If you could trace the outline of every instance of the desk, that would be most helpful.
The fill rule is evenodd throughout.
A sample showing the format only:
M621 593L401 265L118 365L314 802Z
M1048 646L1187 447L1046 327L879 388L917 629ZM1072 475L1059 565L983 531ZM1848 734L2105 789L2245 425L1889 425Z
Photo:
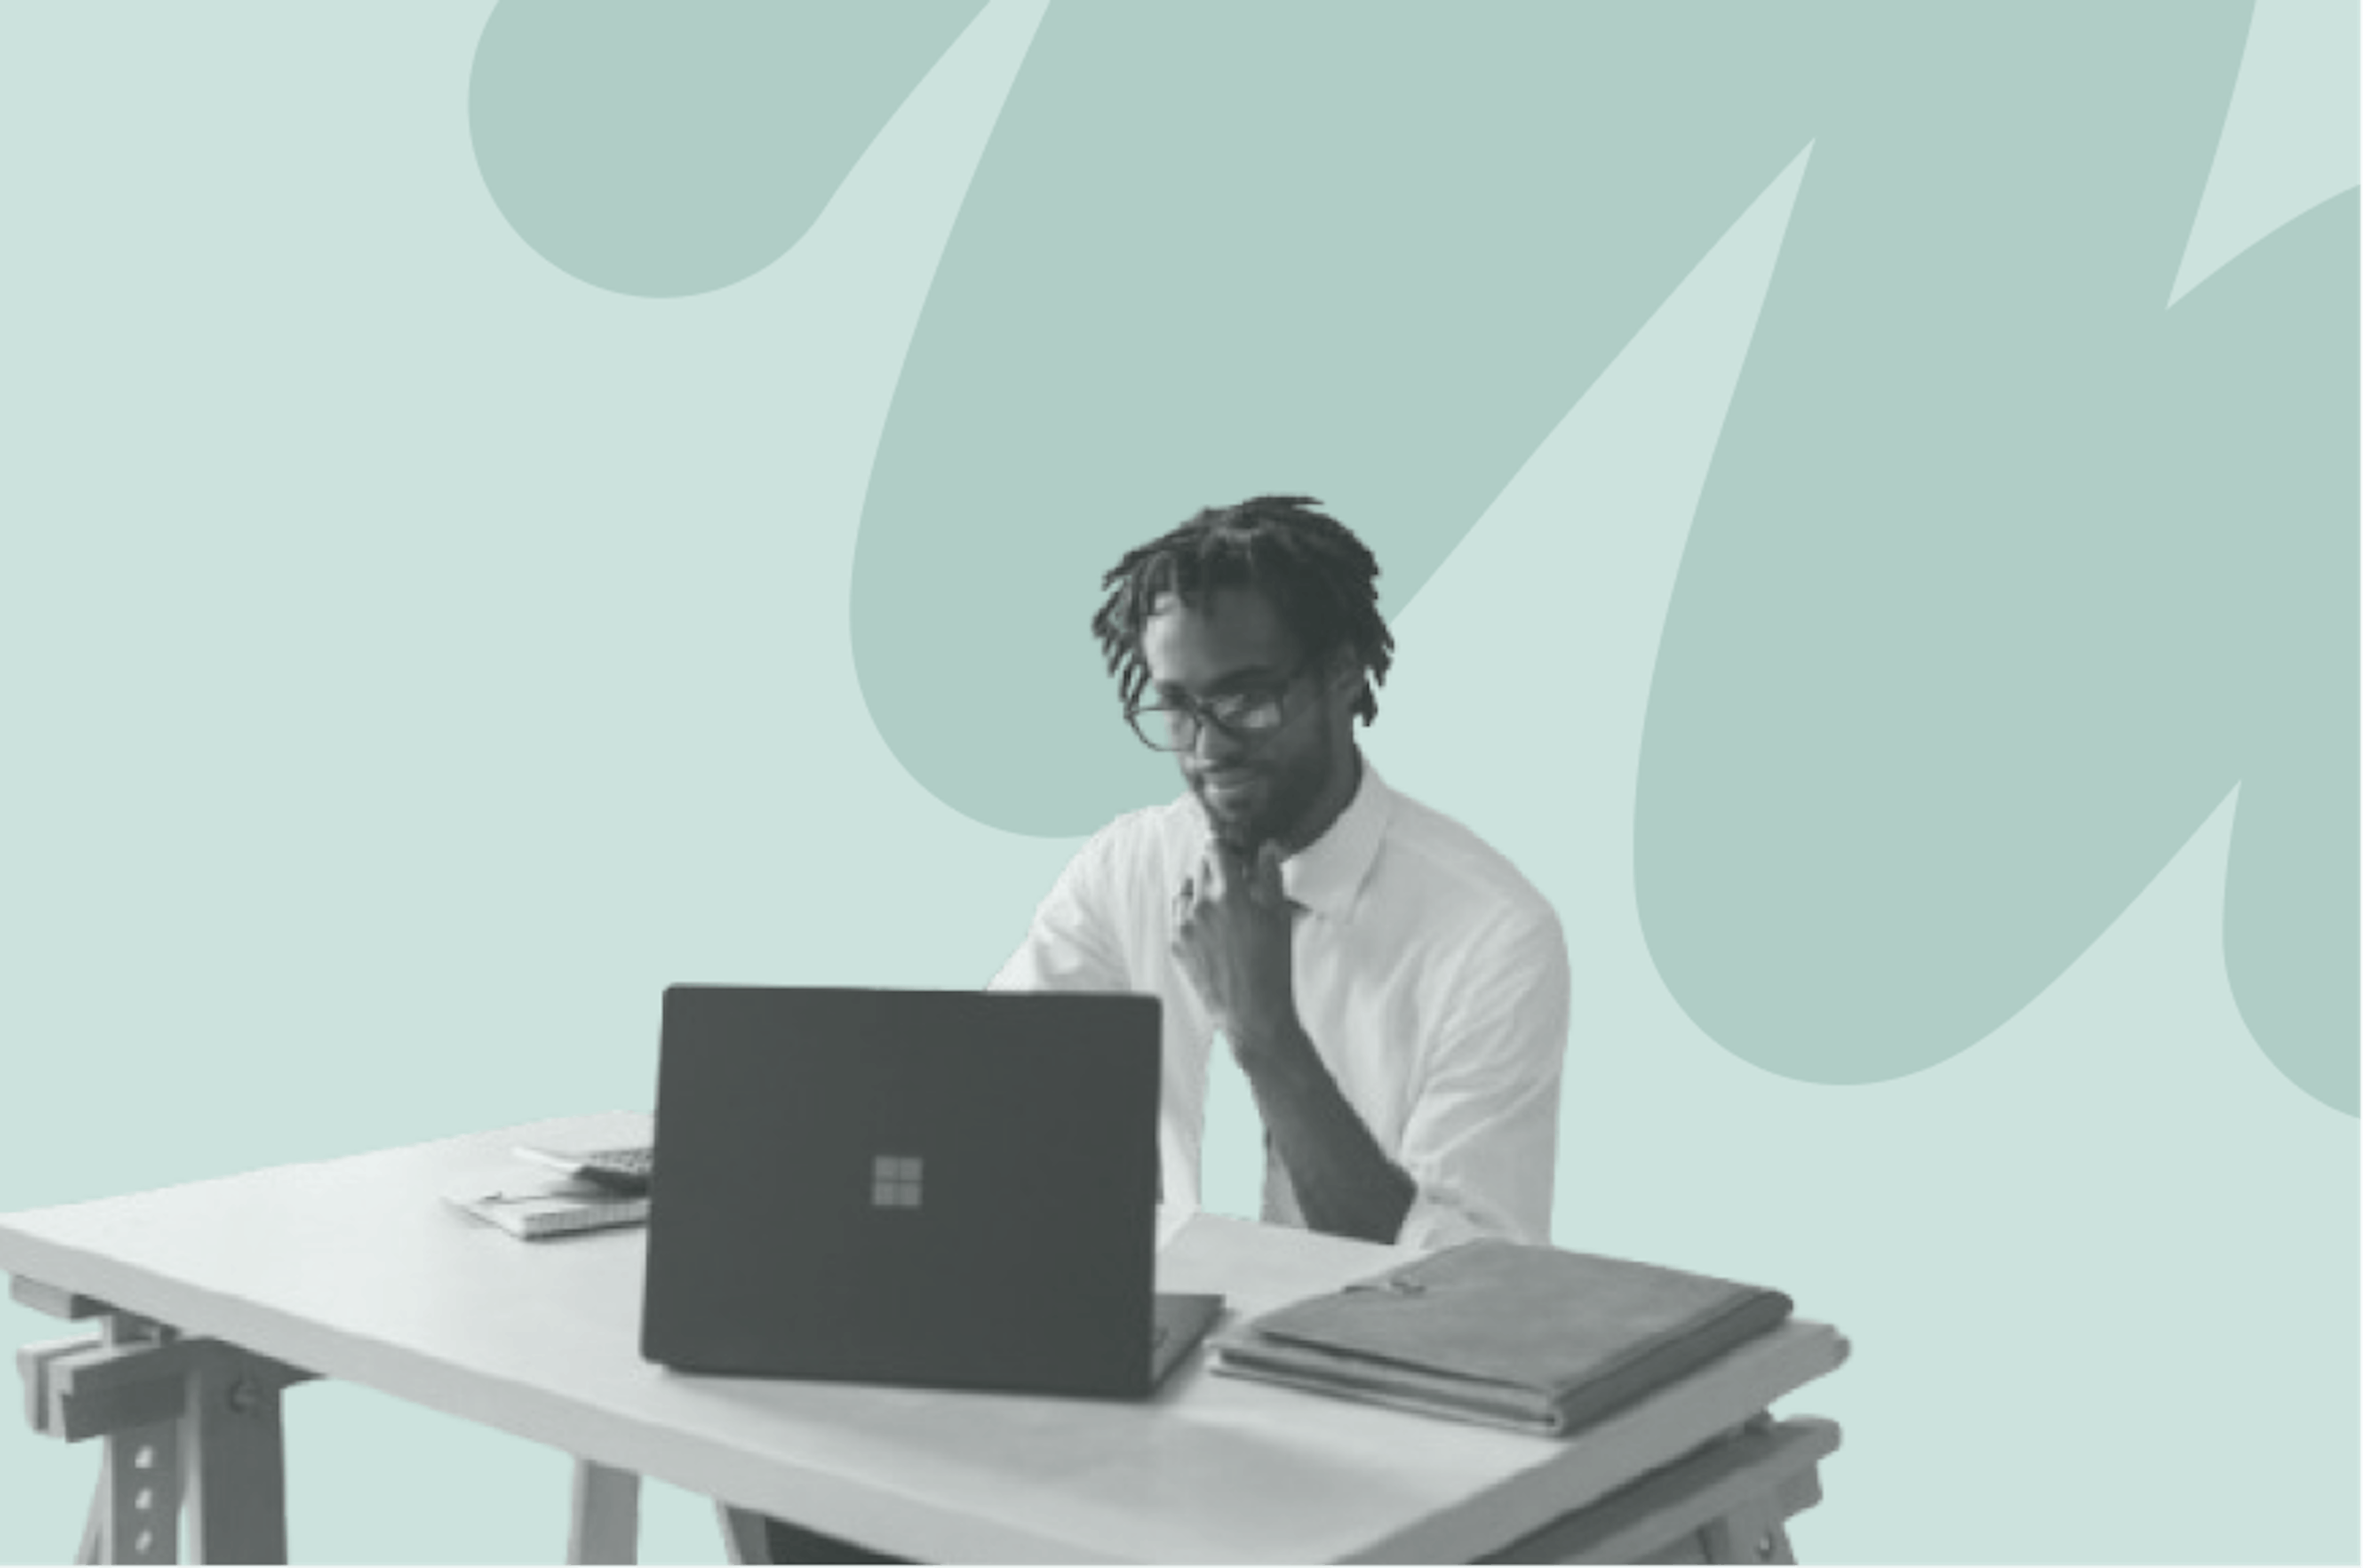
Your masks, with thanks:
M627 1143L647 1136L646 1118L621 1113L559 1121L0 1218L0 1260L22 1299L67 1315L101 1316L110 1345L21 1352L35 1424L63 1437L105 1436L109 1454L86 1548L124 1558L174 1550L173 1499L186 1489L190 1543L202 1560L265 1561L286 1551L278 1415L282 1389L310 1375L345 1379L577 1455L576 1561L628 1561L640 1474L910 1557L956 1561L1458 1561L1494 1554L1786 1553L1779 1520L1818 1497L1813 1461L1836 1445L1828 1422L1747 1423L1773 1401L1840 1364L1847 1344L1829 1326L1797 1320L1570 1441L1554 1441L1423 1418L1208 1375L1201 1353L1145 1404L682 1376L644 1364L637 1351L644 1232L635 1228L527 1244L465 1217L438 1195L521 1142ZM1159 1258L1160 1288L1223 1291L1245 1315L1340 1285L1411 1255L1402 1251L1199 1215Z

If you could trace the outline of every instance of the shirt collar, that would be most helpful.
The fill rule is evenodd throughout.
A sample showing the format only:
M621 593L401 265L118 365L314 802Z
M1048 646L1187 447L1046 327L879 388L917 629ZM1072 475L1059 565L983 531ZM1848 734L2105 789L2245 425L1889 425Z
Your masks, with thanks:
M1374 863L1392 814L1394 796L1365 756L1360 761L1361 774L1354 797L1319 839L1281 863L1282 888L1292 901L1326 919L1341 919L1348 914Z

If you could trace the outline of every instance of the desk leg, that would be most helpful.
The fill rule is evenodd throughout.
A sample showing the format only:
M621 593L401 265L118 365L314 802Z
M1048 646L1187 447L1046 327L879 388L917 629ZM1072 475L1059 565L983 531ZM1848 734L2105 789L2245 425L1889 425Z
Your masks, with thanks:
M182 1420L187 1358L173 1347L170 1331L123 1314L104 1315L101 1337L34 1345L18 1352L17 1364L25 1383L27 1418L35 1430L71 1441L99 1436L104 1440L100 1474L75 1559L77 1562L171 1562L177 1560L183 1467ZM102 1316L105 1309L94 1306L80 1315Z
M1708 1524L1702 1532L1702 1544L1707 1562L1794 1564L1777 1497L1760 1495Z
M109 1492L103 1474L99 1490L94 1496L86 1521L84 1532L74 1561L77 1566L98 1563L104 1561L104 1542Z
M184 1502L190 1513L188 1534L199 1562L284 1562L286 1552L281 1392L311 1375L217 1341L181 1338L170 1329L81 1297L17 1283L11 1291L20 1300L74 1318L104 1317L102 1337L29 1347L17 1355L28 1419L37 1430L69 1442L102 1437L106 1456L76 1560L117 1562L172 1562L180 1550L178 1518Z
M1777 1422L1759 1416L1727 1436L1492 1555L1488 1562L1626 1563L1792 1563L1784 1519L1820 1502L1818 1463L1839 1446L1836 1425L1813 1417Z
M640 1474L577 1458L574 1462L572 1498L567 1561L570 1564L629 1564L638 1562L638 1508L641 1480Z
M734 1565L771 1563L766 1519L763 1515L750 1510L738 1508L717 1500L715 1505L725 1543L727 1562Z
M191 1529L197 1562L207 1563L283 1563L288 1560L281 1392L286 1381L272 1375L280 1368L218 1343L194 1366L184 1426L189 1439Z
M79 1561L115 1563L172 1563L179 1559L178 1526L182 1499L181 1435L177 1420L107 1434L97 1496L83 1547L94 1554Z

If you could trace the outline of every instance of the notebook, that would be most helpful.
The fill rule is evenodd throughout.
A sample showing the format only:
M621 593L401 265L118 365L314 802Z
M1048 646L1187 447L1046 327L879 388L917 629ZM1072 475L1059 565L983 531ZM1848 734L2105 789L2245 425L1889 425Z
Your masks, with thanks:
M654 1139L656 1158L642 1322L642 1354L680 1371L1144 1398L1214 1323L1220 1297L1156 1296L1159 1001L1147 995L681 986L665 993Z
M647 1197L620 1197L591 1184L520 1163L493 1168L446 1188L442 1197L457 1208L511 1234L527 1240L641 1223L649 1213Z
M1785 1321L1791 1299L1777 1291L1655 1265L1495 1240L1460 1243L1344 1289L1269 1312L1217 1343L1216 1372L1437 1414L1553 1435L1568 1434Z

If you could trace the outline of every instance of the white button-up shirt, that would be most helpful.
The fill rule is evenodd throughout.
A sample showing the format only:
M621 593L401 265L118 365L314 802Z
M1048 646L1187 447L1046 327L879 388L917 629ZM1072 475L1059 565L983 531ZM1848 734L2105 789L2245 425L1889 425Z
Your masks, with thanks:
M1282 888L1296 904L1292 971L1300 1021L1343 1094L1385 1153L1417 1186L1398 1241L1428 1249L1483 1234L1548 1242L1562 1069L1570 1008L1570 969L1563 934L1549 903L1503 857L1459 823L1388 788L1365 759L1357 795L1320 840L1281 863ZM1209 826L1194 796L1123 816L1085 844L1043 901L1024 943L993 979L993 988L1146 991L1162 999L1161 1180L1167 1202L1198 1201L1208 1061L1215 1027L1171 953L1175 892L1205 851ZM1264 1220L1303 1225L1285 1172L1274 1160L1266 1172Z

